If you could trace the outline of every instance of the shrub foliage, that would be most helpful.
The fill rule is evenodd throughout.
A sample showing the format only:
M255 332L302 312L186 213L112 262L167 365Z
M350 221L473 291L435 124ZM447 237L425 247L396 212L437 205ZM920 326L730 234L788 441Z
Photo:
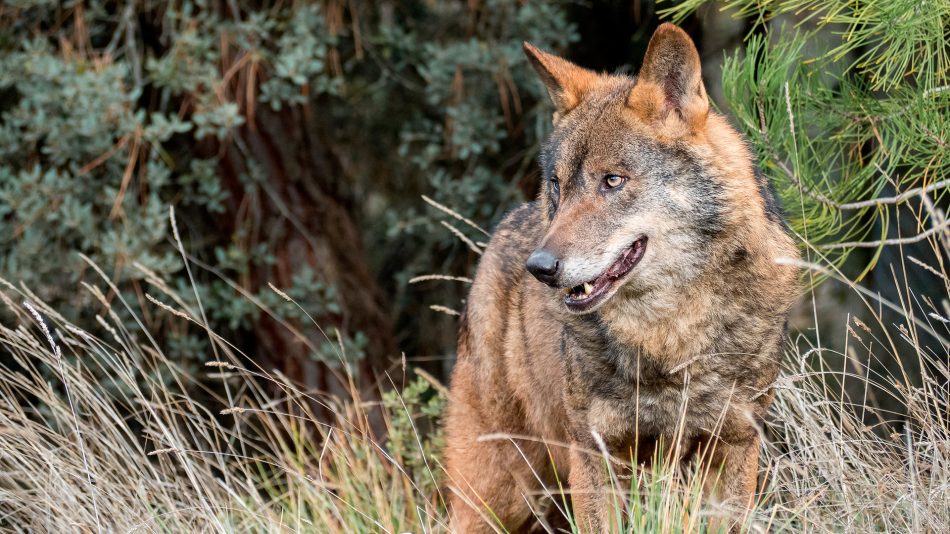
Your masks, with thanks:
M547 112L537 104L541 89L529 75L520 47L523 39L560 50L577 37L560 4L493 0L486 2L340 2L76 1L64 3L22 0L0 10L0 274L37 291L74 320L89 299L75 294L75 283L88 277L91 263L103 266L125 300L142 304L150 275L170 280L189 305L254 355L314 387L330 388L323 364L338 365L333 349L342 343L351 362L370 376L397 355L393 319L422 313L443 321L406 283L411 275L465 268L478 256L439 224L444 214L420 201L423 193L473 219L488 224L520 197L519 181L534 172L534 148L546 127ZM200 327L146 314L147 328L166 339L185 362L202 362L212 349ZM397 341L411 350L438 352L451 346L450 328L435 332L401 325L410 334ZM277 297L266 285L277 285L300 303L300 309ZM306 314L316 318L326 334L299 328ZM466 288L448 285L439 289L454 303ZM178 234L169 223L169 205L175 206Z

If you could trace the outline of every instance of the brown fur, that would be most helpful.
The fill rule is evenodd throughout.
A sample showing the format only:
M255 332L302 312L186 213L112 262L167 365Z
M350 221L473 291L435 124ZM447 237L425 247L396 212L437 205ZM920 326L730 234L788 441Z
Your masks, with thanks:
M547 178L560 177L560 190L546 183L537 202L517 208L498 227L482 259L462 319L447 421L446 468L454 491L450 512L453 528L462 533L493 531L496 517L509 531L524 526L532 515L531 505L543 486L569 482L575 516L584 531L599 532L608 529L607 483L602 457L586 452L599 449L598 435L611 453L624 458L635 448L643 460L660 440L686 460L697 450L705 450L713 472L723 469L709 489L716 497L747 507L755 491L760 441L758 427L771 401L770 387L777 377L785 317L797 290L795 269L777 264L777 257L797 257L797 251L774 211L744 141L722 116L711 112L699 72L699 57L689 37L673 25L662 25L651 41L639 79L593 73L527 45L525 50L550 93L556 108L554 133L542 161ZM603 270L632 236L648 235L646 253L616 293L588 314L569 313L560 290L541 283L526 271L525 262L535 249L545 248L564 261L556 287L572 287ZM622 173L627 178L622 190L605 192L597 188L603 175ZM536 439L479 439L497 433Z

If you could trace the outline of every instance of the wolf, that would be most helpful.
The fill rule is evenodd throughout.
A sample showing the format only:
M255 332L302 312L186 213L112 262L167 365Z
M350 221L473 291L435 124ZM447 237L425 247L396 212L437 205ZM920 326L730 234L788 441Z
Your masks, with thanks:
M682 29L666 23L654 31L638 76L595 73L525 43L524 50L554 103L553 128L539 156L543 182L537 199L512 211L498 225L480 261L460 325L457 360L451 377L444 458L451 488L450 519L454 531L469 533L523 529L533 517L532 500L547 487L567 481L576 523L583 532L608 532L614 514L608 505L611 480L602 452L646 462L659 444L676 454L676 463L701 456L711 468L707 493L717 500L749 507L756 489L761 430L779 370L788 312L799 290L794 260L800 255L744 139L723 116L710 109L695 45Z

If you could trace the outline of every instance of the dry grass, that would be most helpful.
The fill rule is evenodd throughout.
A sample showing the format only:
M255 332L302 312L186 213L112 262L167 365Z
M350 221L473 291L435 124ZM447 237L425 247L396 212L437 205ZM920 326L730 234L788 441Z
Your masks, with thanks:
M3 300L15 318L13 328L0 325L0 346L13 364L0 367L0 527L21 531L58 532L270 532L438 530L441 520L438 495L422 473L406 471L415 450L402 450L371 439L366 405L352 399L345 402L298 389L278 374L240 367L238 353L222 339L214 338L223 360L209 362L199 373L186 371L159 349L145 331L128 332L114 313L97 318L105 337L98 337L69 323L26 291L7 285ZM404 398L386 397L386 424L398 430ZM197 322L196 315L170 304L155 304L169 313ZM219 380L221 386L208 407L209 393L197 379ZM318 423L317 410L333 413L333 425ZM412 398L405 409L420 407L419 398ZM421 437L415 445L429 442Z
M0 527L14 531L79 532L446 532L442 473L438 458L439 434L427 426L436 420L445 395L424 380L410 380L403 393L387 393L381 405L386 435L374 437L368 418L381 404L331 398L299 389L276 373L242 366L245 359L227 341L209 333L220 357L198 371L184 368L142 329L127 330L104 301L97 334L70 324L26 289L5 283L1 293L7 314L0 329L0 351L6 353L0 371ZM921 303L932 297L937 304L928 317L915 316L907 306L902 324L869 324L844 317L845 352L841 355L816 344L789 351L787 369L779 383L764 454L761 499L743 523L752 532L946 532L950 521L950 448L947 354L929 354L916 337L922 327L947 336L946 286L937 294L916 296ZM710 505L699 498L704 474L665 468L636 472L633 495L618 495L618 522L626 532L706 532ZM190 310L160 281L152 280L154 311L201 325L200 314ZM875 361L916 362L914 373L900 366L896 377L877 374ZM553 491L548 505L564 510L568 499ZM330 424L318 422L317 410L334 414ZM866 295L872 318L881 305ZM102 295L99 289L87 285L83 290Z

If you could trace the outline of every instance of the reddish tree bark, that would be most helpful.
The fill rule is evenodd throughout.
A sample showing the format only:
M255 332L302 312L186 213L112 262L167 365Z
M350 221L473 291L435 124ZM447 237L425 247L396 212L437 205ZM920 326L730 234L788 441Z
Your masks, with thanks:
M259 267L251 274L250 289L257 290L270 282L279 288L289 287L295 274L306 268L312 269L318 280L336 289L340 313L327 313L314 319L334 343L337 329L346 337L362 332L368 339L364 357L354 368L354 382L364 394L374 396L379 374L395 356L395 339L384 296L368 266L358 226L353 215L354 201L344 193L346 180L326 132L300 108L289 108L277 113L258 107L254 125L244 125L222 150L221 169L231 197L225 219L233 223L232 232L250 218L253 229L250 246L265 240L278 260L273 267ZM338 395L350 394L349 385L338 367L313 360L306 342L270 317L262 316L254 330L260 363L278 368L290 378L308 388ZM248 195L239 177L257 164L267 179L259 194ZM316 326L295 321L294 326L314 345L318 346L327 339Z

